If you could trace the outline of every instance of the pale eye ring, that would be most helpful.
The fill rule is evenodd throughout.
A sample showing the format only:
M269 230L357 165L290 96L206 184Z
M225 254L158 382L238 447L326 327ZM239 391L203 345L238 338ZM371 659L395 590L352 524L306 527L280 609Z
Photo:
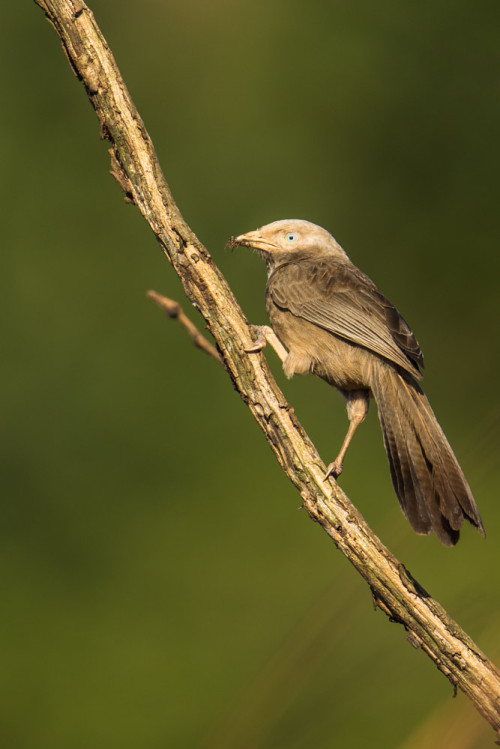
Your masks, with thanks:
M286 234L286 241L291 243L295 242L297 238L297 234L292 232L290 232Z

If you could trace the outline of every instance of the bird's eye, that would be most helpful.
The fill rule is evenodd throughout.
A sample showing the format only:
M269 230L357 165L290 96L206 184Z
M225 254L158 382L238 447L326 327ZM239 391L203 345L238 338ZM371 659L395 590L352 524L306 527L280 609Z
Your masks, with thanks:
M286 241L292 243L296 241L297 237L298 236L294 233L287 233L286 236Z

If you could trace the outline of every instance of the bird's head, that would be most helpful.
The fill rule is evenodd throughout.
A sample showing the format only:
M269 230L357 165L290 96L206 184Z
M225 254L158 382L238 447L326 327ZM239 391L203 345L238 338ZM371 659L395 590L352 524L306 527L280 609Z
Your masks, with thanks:
M270 270L283 263L292 260L296 255L311 258L328 255L347 260L347 255L329 232L319 226L308 221L295 219L285 219L268 224L259 229L231 238L229 242L229 247L241 246L250 247L263 256Z

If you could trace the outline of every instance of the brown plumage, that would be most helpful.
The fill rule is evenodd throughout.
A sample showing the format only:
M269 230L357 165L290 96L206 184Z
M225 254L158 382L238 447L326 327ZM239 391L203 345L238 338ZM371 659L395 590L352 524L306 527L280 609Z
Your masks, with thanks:
M393 484L402 509L415 531L422 534L435 533L444 545L455 545L465 518L484 535L481 519L469 486L450 446L419 384L424 359L419 345L408 325L396 309L378 290L371 280L353 265L344 251L327 231L307 221L283 220L232 239L230 244L252 247L266 259L269 275L266 291L266 306L273 331L264 327L253 350L257 351L270 341L282 359L285 375L314 373L339 390L346 399L350 425L339 455L328 467L327 476L341 474L345 454L356 429L366 416L370 395L376 400Z

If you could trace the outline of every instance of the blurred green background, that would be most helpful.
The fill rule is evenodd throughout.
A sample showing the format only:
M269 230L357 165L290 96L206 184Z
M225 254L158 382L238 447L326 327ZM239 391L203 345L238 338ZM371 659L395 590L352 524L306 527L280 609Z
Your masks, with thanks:
M2 246L0 272L2 316L1 417L1 471L2 475L0 741L8 749L113 747L151 749L164 747L296 749L342 747L486 747L494 736L462 693L453 701L451 686L424 655L407 644L403 630L372 609L369 590L317 525L299 511L300 497L284 477L257 426L216 363L195 349L177 323L168 321L144 295L149 287L179 300L195 321L201 323L137 209L127 205L109 172L108 144L99 141L97 120L41 11L31 2L4 2L0 27L2 82ZM493 659L500 660L498 310L500 170L500 7L497 0L466 2L235 0L143 1L93 0L92 7L153 140L169 183L184 216L210 250L252 322L264 322L265 265L251 252L224 250L227 237L284 217L306 218L327 227L409 320L426 354L426 391L472 485L488 534L486 542L468 527L454 550L412 533L393 494L374 405L348 456L341 484L385 543ZM272 352L268 361L326 462L335 455L347 425L342 398L314 377L285 381Z

